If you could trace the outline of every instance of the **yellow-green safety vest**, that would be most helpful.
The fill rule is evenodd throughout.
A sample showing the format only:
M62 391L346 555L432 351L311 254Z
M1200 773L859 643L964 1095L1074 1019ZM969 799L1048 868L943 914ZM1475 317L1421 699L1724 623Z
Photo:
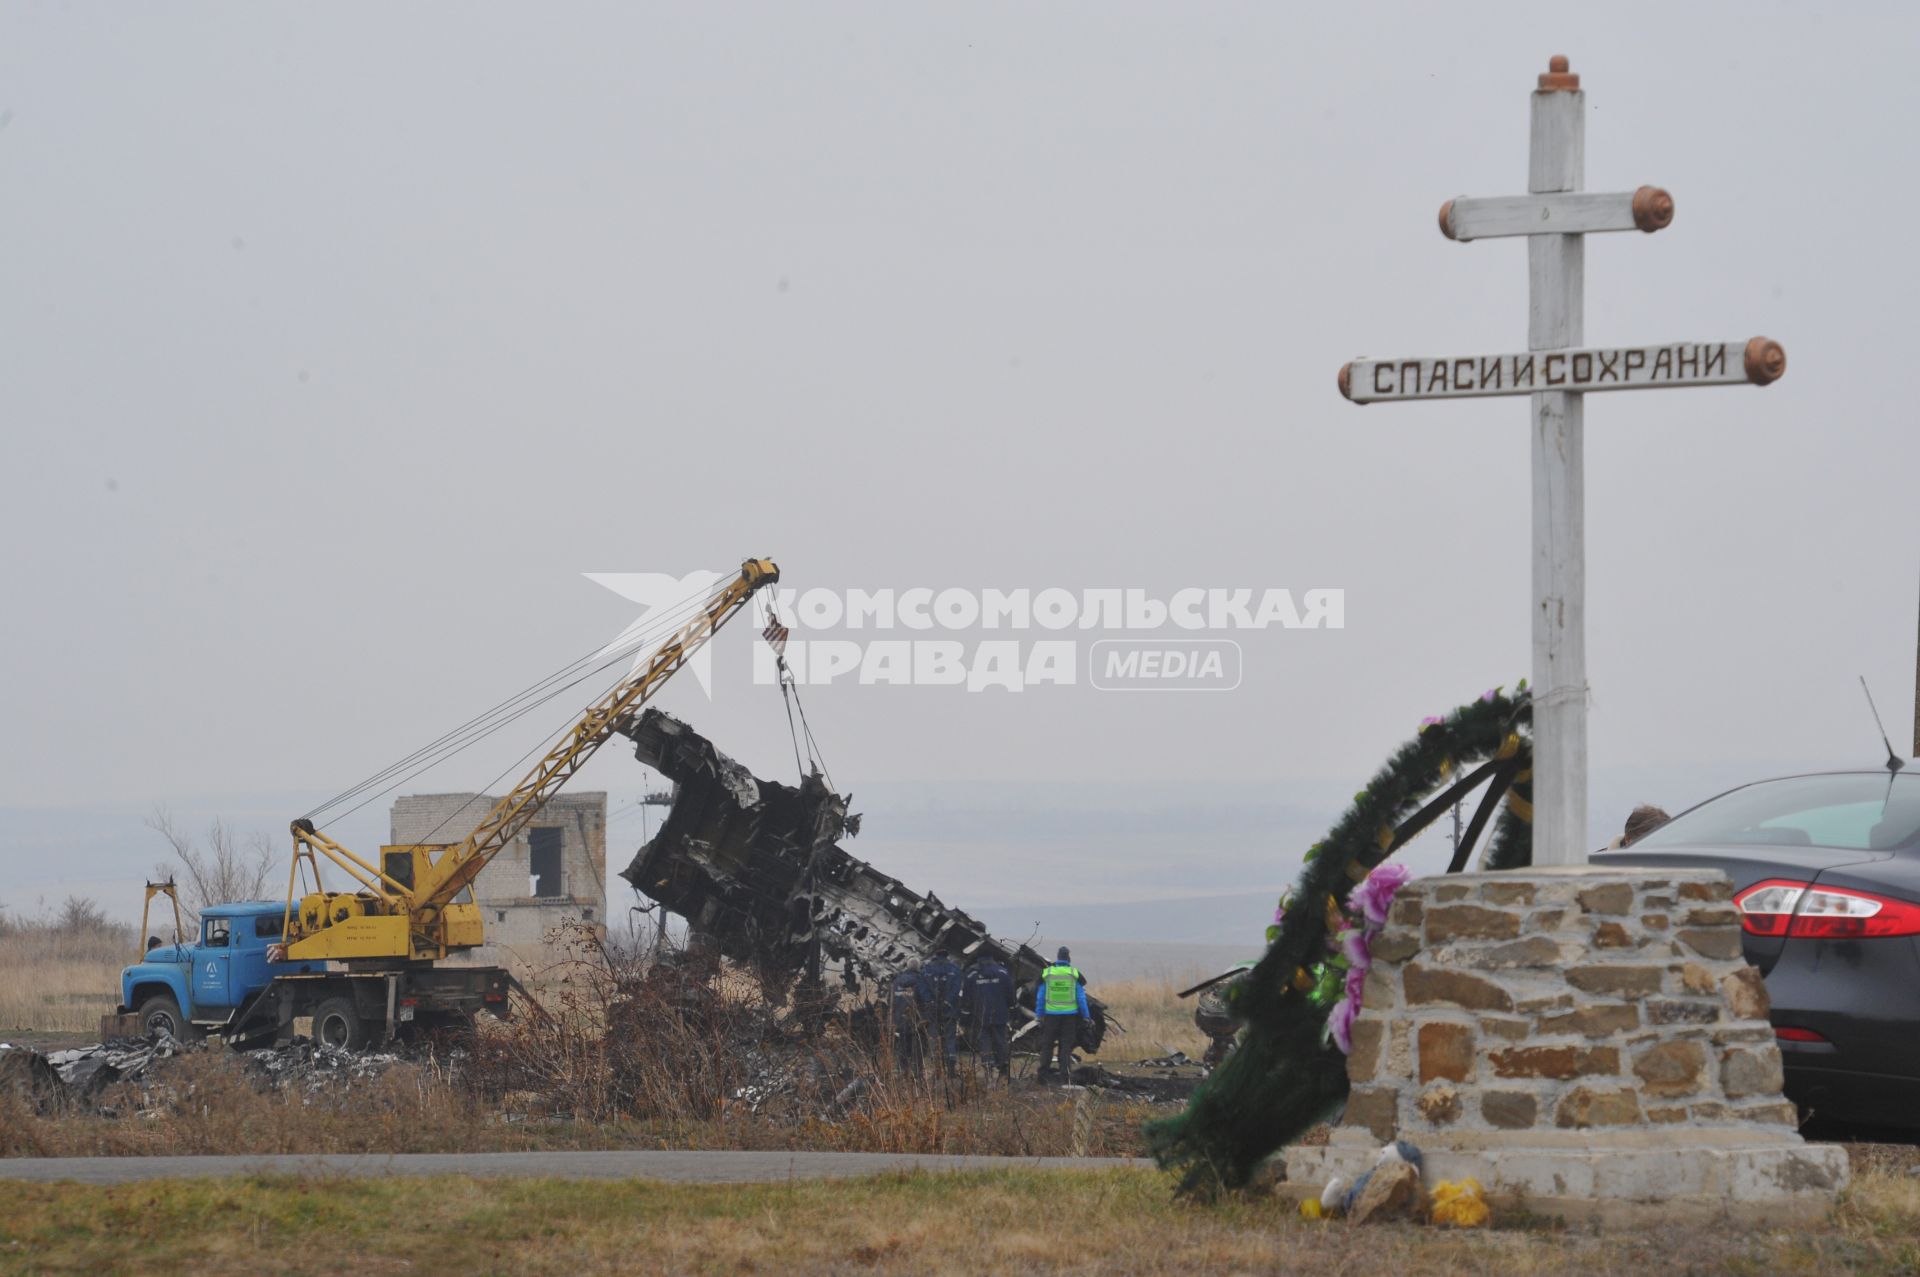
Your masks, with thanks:
M1072 965L1054 964L1046 968L1042 974L1044 989L1044 1009L1047 1014L1077 1014L1079 1009L1078 988L1081 978L1080 972Z

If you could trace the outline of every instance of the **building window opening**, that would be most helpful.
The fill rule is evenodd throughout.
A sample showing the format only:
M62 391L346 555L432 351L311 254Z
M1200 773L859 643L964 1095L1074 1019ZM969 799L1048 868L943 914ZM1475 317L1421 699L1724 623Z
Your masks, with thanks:
M546 899L561 897L564 893L562 874L562 829L558 827L531 828L529 835L530 894L535 898Z

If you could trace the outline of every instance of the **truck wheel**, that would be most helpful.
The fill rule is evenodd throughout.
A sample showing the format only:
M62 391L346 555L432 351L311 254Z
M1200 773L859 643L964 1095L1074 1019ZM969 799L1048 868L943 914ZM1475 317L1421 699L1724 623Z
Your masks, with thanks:
M350 997L335 997L324 1001L316 1008L313 1018L314 1039L321 1044L354 1051L364 1046L367 1038L366 1027L357 1010L355 1002Z
M149 1036L163 1032L182 1043L197 1041L200 1035L183 1013L176 1000L167 994L155 994L142 1001L136 1011L143 1032Z

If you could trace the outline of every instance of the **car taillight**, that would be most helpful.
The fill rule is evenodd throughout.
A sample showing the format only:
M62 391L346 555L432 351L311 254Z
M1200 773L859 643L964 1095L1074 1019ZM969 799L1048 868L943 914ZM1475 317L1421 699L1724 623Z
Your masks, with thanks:
M1824 1043L1828 1040L1819 1033L1809 1029L1794 1027L1776 1027L1775 1032L1777 1040L1800 1043Z
M1785 880L1767 880L1751 886L1733 898L1743 929L1750 934L1794 938L1876 938L1920 935L1920 906L1865 892L1830 887L1817 888L1808 883Z

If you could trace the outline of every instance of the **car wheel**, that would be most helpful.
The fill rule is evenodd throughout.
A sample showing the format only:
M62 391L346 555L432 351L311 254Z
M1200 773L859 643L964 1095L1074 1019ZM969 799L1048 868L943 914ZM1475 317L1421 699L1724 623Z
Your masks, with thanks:
M150 1037L163 1033L182 1043L197 1041L200 1035L185 1016L176 1000L168 994L156 994L142 1001L136 1011L144 1034Z
M353 1000L347 997L335 997L322 1002L315 1011L313 1018L313 1033L317 1043L350 1051L358 1050L365 1045L367 1035L365 1025Z

